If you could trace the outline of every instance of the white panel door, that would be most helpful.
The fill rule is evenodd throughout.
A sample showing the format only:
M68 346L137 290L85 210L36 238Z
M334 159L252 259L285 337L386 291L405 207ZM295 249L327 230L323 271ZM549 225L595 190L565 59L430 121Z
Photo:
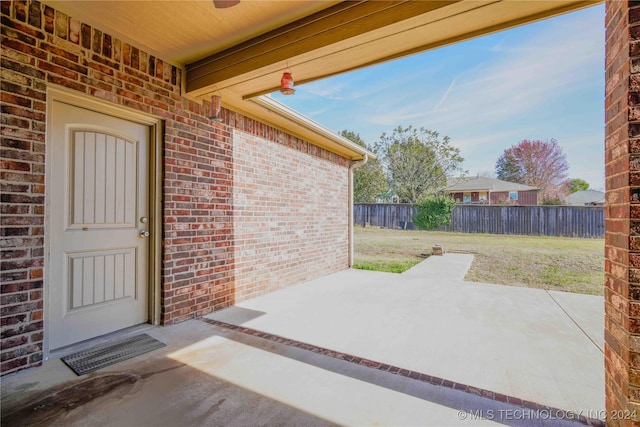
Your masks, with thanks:
M53 106L49 148L51 157L49 190L50 212L49 246L50 250L48 298L49 346L51 350L147 321L148 275L148 238L144 232L149 229L148 153L150 140L150 130L147 126L56 101Z

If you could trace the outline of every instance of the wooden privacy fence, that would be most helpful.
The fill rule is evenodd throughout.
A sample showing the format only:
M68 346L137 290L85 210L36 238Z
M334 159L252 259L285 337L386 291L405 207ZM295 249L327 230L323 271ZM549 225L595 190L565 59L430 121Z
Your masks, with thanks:
M523 235L532 235L600 238L604 237L604 207L563 206L516 206L494 205L456 205L452 213L451 225L440 227L441 231L476 233ZM407 204L355 204L354 209L354 224L399 229L415 229L413 218L417 210L415 206Z
M365 226L374 226L384 228L410 228L406 225L410 225L411 229L416 229L412 221L417 210L415 206L408 204L354 204L354 224Z

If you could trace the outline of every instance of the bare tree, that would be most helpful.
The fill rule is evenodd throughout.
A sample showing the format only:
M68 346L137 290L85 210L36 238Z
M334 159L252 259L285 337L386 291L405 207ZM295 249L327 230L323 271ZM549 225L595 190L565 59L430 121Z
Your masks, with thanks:
M567 173L569 168L566 157L556 139L546 141L525 139L516 145L504 150L504 154L496 161L496 174L499 179L533 186L541 189L542 201L560 200L568 191L568 177Z

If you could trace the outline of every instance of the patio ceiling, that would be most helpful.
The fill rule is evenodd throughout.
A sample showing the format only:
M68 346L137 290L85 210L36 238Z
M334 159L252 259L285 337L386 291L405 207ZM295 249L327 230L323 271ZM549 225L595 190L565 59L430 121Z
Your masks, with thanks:
M530 1L520 0L383 1L245 0L230 8L217 9L211 0L135 1L90 1L44 0L47 4L138 46L186 70L186 96L205 101L217 90L222 96L225 106L280 127L285 126L304 137L304 129L293 129L255 97L278 89L282 72L290 67L297 85L435 48L597 4L602 1L568 0Z

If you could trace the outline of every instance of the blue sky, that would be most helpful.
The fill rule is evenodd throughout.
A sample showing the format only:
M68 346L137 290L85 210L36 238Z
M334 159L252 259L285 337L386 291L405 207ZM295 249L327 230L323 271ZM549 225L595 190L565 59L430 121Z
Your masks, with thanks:
M424 127L450 137L452 145L458 147L465 160L464 167L472 175L479 173L494 173L496 162L505 149L524 139L557 139L569 162L569 177L585 179L593 189L604 190L604 6L600 4L583 10L368 68L299 86L295 95L287 97L275 92L272 96L292 108L337 132L347 129L358 133L371 146L384 133L390 134L397 126Z

